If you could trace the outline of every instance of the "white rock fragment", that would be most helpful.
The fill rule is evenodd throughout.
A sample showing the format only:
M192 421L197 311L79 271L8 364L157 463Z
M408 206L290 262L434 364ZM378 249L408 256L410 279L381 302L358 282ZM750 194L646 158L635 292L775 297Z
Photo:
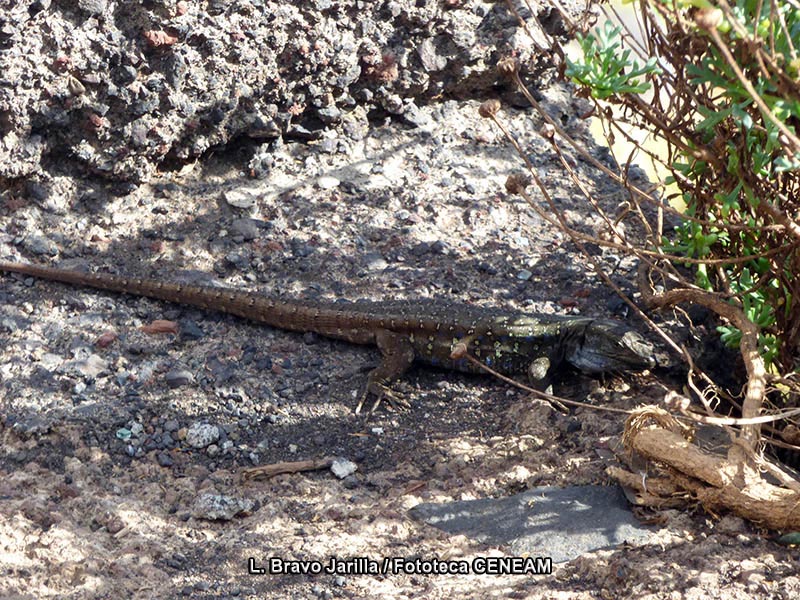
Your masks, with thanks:
M354 462L341 458L337 458L332 462L330 469L333 474L340 479L343 479L356 472L358 467Z
M240 190L229 190L223 193L224 200L231 206L244 209L253 207L256 203L257 199L255 195L247 191L239 189Z
M327 190L338 188L341 183L341 181L335 177L331 176L322 176L317 179L317 185L320 189Z

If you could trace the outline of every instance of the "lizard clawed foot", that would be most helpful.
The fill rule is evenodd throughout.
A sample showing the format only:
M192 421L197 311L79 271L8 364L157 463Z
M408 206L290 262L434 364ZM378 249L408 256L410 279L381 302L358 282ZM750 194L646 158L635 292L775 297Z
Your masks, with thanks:
M355 410L355 414L360 414L366 400L369 395L374 395L376 399L369 411L366 416L371 416L384 400L394 410L398 412L411 409L411 404L401 396L390 389L386 386L378 383L372 382L367 387L361 397L358 405Z

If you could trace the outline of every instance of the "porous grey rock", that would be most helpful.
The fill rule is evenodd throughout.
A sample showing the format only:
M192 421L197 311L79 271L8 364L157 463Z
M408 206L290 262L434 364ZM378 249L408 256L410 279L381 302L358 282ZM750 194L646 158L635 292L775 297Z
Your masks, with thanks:
M78 174L92 174L114 180L147 181L165 159L189 160L238 136L271 139L291 133L304 139L317 139L320 128L341 128L350 138L360 135L348 113L378 108L393 114L405 114L409 105L444 96L465 98L479 96L497 85L495 66L500 58L514 54L520 61L523 72L531 73L550 61L525 34L504 4L479 0L449 3L438 0L394 0L390 2L335 0L315 3L268 1L189 3L129 3L116 0L81 0L74 2L11 3L3 12L3 51L0 56L0 178L14 179L42 175L48 155L57 155L60 169L71 160ZM564 29L548 5L532 3L550 35L560 35ZM567 11L575 18L580 5L567 3Z

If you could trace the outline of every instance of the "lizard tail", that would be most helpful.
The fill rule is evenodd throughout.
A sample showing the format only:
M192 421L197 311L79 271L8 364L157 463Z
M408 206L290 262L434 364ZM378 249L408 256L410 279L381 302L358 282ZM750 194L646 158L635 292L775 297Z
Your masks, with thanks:
M314 331L323 335L361 344L375 343L373 330L377 327L369 315L358 315L363 322L353 324L354 315L346 314L345 307L335 307L325 303L268 297L251 292L221 287L165 282L135 277L120 276L107 273L93 273L59 269L31 264L6 261L0 261L0 271L13 272L62 283L152 298L231 314L279 328L301 332Z

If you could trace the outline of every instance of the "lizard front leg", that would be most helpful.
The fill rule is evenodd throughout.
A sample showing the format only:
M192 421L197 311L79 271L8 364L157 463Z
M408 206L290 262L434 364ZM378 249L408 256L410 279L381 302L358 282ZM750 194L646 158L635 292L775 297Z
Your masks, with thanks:
M554 361L552 356L542 356L534 359L528 366L527 373L529 382L534 389L550 394L554 393L552 383L554 370L558 367L559 361Z
M387 400L392 407L411 408L408 403L389 389L388 384L397 379L409 369L415 357L414 347L405 335L387 330L379 330L375 336L375 341L382 355L381 364L370 372L365 390L356 409L355 413L359 415L367 395L371 394L375 396L376 400L369 412L371 415L377 408L383 399Z

